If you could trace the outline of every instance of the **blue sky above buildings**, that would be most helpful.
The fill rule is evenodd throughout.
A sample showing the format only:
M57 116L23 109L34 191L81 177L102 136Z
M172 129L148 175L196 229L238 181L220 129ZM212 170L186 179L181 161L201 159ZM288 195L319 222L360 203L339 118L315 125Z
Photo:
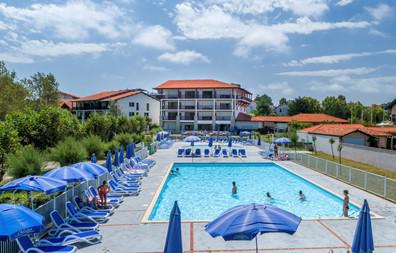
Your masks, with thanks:
M170 79L214 79L241 84L255 94L267 93L277 101L280 97L293 98L297 96L310 95L320 99L328 95L344 94L348 100L360 100L367 104L388 102L396 98L396 9L394 1L350 0L195 0L186 1L142 0L93 1L4 1L0 2L0 59L17 72L20 78L27 77L38 71L54 73L61 84L61 89L76 94L84 95L102 90L129 88L144 88L149 90L164 81Z

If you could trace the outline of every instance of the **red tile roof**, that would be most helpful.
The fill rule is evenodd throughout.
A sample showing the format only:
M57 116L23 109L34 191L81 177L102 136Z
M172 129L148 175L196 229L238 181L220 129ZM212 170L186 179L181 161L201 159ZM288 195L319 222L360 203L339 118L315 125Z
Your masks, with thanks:
M344 119L339 118L331 115L318 113L314 114L305 113L301 113L291 117L291 121L305 122L308 123L321 123L325 122L340 123L348 123L348 121Z
M253 121L258 122L256 121L263 122L282 122L286 123L292 120L290 116L254 116L251 121Z
M70 93L69 93L62 91L59 92L62 98L62 96L65 97L63 96L68 96L72 98L73 99L77 99L81 97Z
M372 131L379 133L392 134L396 134L396 127L368 127L368 129L370 129Z
M198 89L213 88L224 89L235 88L243 90L251 94L251 93L241 88L240 85L236 84L228 83L216 80L208 79L203 79L201 80L197 79L199 80L169 80L165 82L154 88L158 90L161 89L195 89L200 88Z
M83 97L73 100L74 101L90 101L97 100L110 101L122 99L122 98L135 95L140 93L144 91L140 90L136 90L124 89L126 90L108 91L100 92L95 94Z
M66 107L71 110L73 108L73 104L72 101L74 100L68 99L60 99L59 102L59 106L62 107Z
M142 91L138 90L131 90L131 91L115 95L108 98L104 99L104 101L110 101L117 100L127 97L136 95L140 93L142 93Z
M385 134L380 132L377 132L371 129L360 124L323 124L315 126L314 126L300 130L303 132L314 134L326 135L342 137L351 133L356 132L361 132L367 135L372 136L380 137L381 136L389 136L389 134Z
M235 120L238 121L250 121L252 120L252 116L248 114L240 112L239 113Z

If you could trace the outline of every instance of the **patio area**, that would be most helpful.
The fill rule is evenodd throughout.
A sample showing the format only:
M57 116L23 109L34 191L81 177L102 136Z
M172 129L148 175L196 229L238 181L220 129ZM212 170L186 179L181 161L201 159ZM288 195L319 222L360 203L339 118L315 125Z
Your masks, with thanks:
M100 227L100 232L103 236L102 243L88 247L83 248L78 252L131 252L150 253L163 252L168 223L142 223L143 218L171 163L177 161L191 162L192 158L176 158L176 148L186 144L178 142L170 149L161 149L151 157L158 162L151 170L148 177L143 180L141 194L136 197L127 197L123 204L119 207L109 221ZM260 252L328 252L332 250L336 252L346 252L351 245L357 219L342 219L330 220L303 220L294 236L282 234L265 234L258 237ZM375 252L383 253L396 252L396 204L356 188L289 161L278 162L283 166L297 174L339 195L345 189L349 190L351 201L361 206L364 199L368 199L372 212L384 217L372 220L375 247ZM184 222L182 226L183 248L184 252L255 252L255 246L254 241L232 241L226 242L221 238L212 238L204 229L205 223L191 222ZM259 150L256 146L246 146L248 159L234 158L194 158L194 162L261 162L266 161L258 154Z

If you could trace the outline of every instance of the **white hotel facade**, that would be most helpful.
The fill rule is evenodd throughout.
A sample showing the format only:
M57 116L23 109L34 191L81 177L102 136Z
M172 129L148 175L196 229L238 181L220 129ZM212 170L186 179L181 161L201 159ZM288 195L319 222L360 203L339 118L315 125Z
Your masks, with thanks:
M248 106L252 100L252 93L242 88L239 84L227 83L215 80L169 80L154 88L158 92L160 100L160 120L162 128L168 130L178 132L194 130L210 130L225 131L235 128L235 120L240 112L246 112Z

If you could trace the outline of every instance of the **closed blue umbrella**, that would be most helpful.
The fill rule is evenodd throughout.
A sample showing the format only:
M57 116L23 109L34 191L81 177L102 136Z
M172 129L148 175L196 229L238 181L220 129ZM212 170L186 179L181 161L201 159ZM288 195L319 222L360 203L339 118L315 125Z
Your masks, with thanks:
M65 167L60 167L53 169L43 175L45 176L57 179L66 181L68 183L73 183L95 179L93 175L89 173L72 166L63 166Z
M110 172L112 171L112 156L111 151L108 151L106 159L106 167L109 173Z
M159 143L161 140L161 134L159 133L157 133L156 139Z
M367 200L364 200L363 206L360 212L352 246L352 253L370 253L374 251L374 244L372 231L370 211L369 206Z
M261 137L259 136L258 138L257 145L260 146L261 146Z
M213 139L210 135L208 142L208 146L211 147L213 146Z
M283 137L284 138L279 138L274 141L273 143L278 144L288 144L292 143L290 139Z
M132 158L135 157L135 144L133 143L131 143L130 153L132 154L130 154Z
M70 166L72 166L89 173L95 177L96 178L109 172L108 171L105 167L95 163L83 162L79 162L81 163L77 163Z
M131 144L127 144L126 149L126 158L129 159L131 158L130 151Z
M120 163L119 165L119 152L117 148L115 149L114 160L114 166L119 167Z
M178 206L177 201L175 201L170 216L166 241L164 249L164 253L181 253L183 252L182 245L181 224L181 217L180 210Z
M91 161L92 163L96 163L97 161L97 159L95 153L93 153L91 157Z
M0 204L0 240L13 240L20 237L40 232L44 229L43 223L44 221L44 217L28 208L23 206L7 204Z
M31 192L42 192L48 195L57 192L65 191L67 187L67 183L65 181L56 179L50 177L42 176L27 176L25 177L16 179L6 184L0 188L0 192L2 191L6 191L19 190Z
M125 146L121 145L120 150L119 159L119 163L122 164L124 160L124 147Z
M228 139L228 147L232 147L232 139L230 136Z
M250 139L252 139L252 133L250 131L248 137Z
M251 240L256 237L256 252L258 252L257 237L258 234L269 233L277 233L275 232L283 233L294 234L296 231L301 221L301 218L293 214L271 205L253 204L243 205L236 206L226 211L219 217L205 226L206 231L213 237L222 236L224 240Z

